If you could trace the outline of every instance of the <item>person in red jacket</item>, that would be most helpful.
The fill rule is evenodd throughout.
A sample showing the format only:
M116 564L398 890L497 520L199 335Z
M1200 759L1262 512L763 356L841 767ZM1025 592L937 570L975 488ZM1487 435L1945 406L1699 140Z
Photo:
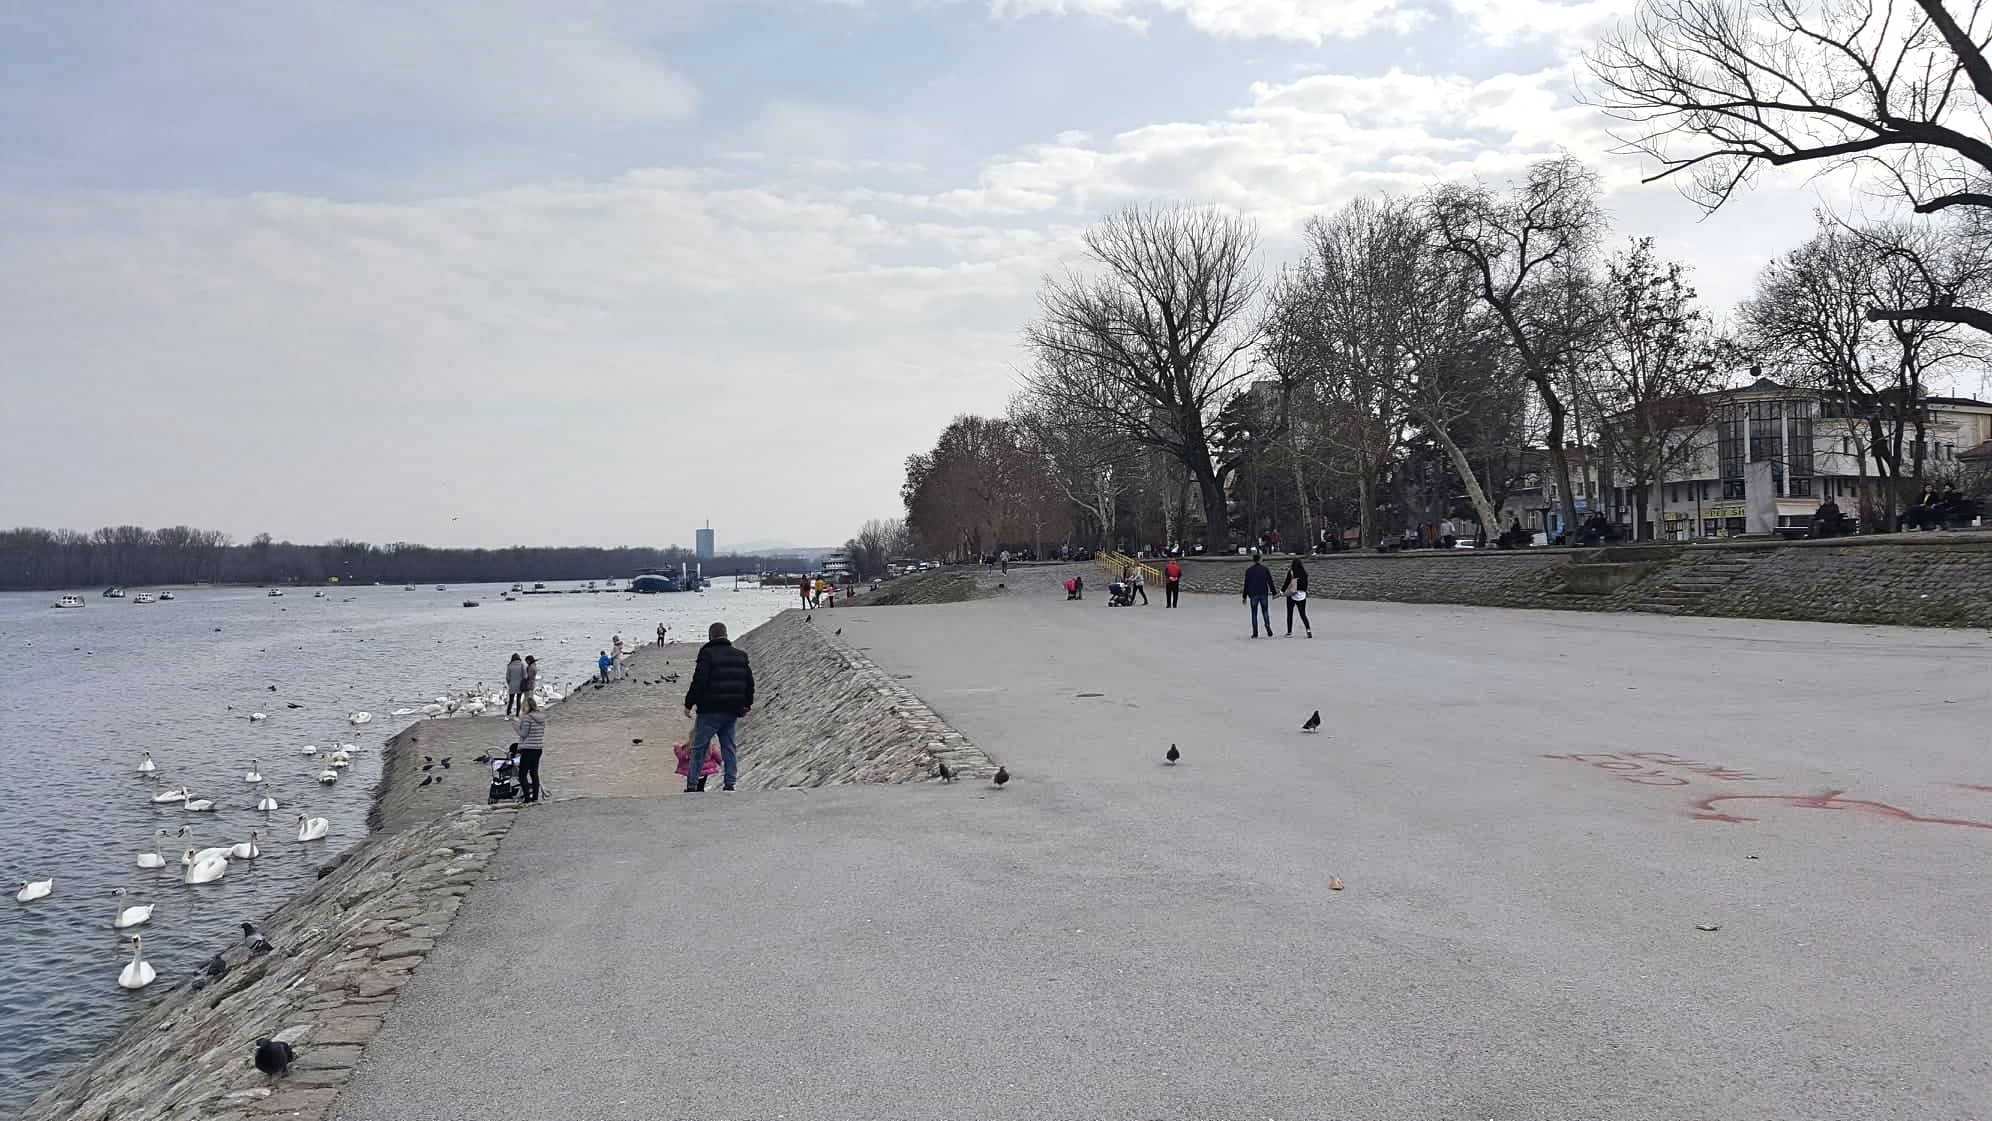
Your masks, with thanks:
M1165 608L1174 608L1178 606L1178 601L1182 572L1180 564L1176 559L1171 558L1164 567L1165 583Z

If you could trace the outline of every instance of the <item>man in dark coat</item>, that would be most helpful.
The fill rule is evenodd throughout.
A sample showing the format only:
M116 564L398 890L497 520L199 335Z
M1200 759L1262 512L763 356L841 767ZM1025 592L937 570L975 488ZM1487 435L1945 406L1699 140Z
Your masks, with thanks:
M1271 637L1273 633L1270 618L1269 600L1275 589L1275 582L1269 569L1261 563L1259 552L1252 553L1252 562L1245 573L1242 595L1248 606L1252 621L1252 638L1259 638L1259 620L1264 617L1267 637Z
M685 698L686 715L695 718L688 759L705 760L712 738L718 737L723 762L723 789L733 791L737 776L736 721L750 712L754 699L754 679L748 655L731 644L724 624L716 622L709 627L709 640L698 653L693 676ZM698 767L688 768L686 792L702 792L705 785L704 776L697 776Z

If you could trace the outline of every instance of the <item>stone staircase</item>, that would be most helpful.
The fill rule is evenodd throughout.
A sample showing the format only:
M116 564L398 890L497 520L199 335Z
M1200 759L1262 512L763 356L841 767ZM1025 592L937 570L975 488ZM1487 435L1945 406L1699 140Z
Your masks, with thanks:
M1682 613L1698 604L1711 594L1725 587L1750 568L1764 553L1723 552L1689 566L1679 567L1650 582L1650 586L1640 589L1638 601L1630 608L1635 611L1673 615Z

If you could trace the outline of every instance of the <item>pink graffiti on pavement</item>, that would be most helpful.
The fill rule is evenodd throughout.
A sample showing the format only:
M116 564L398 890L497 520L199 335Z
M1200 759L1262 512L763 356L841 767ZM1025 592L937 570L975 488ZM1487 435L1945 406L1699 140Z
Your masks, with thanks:
M1615 753L1586 753L1542 754L1543 758L1568 760L1586 764L1612 773L1623 781L1646 786L1688 786L1688 779L1661 769L1668 768L1727 781L1766 781L1762 778L1719 765L1702 763L1663 752L1619 752Z
M1976 829L1992 830L1992 822L1940 817L1925 817L1889 804L1866 800L1843 798L1844 790L1830 790L1814 795L1717 795L1701 799L1694 803L1692 817L1696 820L1732 823L1754 822L1760 819L1732 814L1717 808L1719 803L1751 801L1778 803L1806 809L1842 810L1901 822L1935 824Z

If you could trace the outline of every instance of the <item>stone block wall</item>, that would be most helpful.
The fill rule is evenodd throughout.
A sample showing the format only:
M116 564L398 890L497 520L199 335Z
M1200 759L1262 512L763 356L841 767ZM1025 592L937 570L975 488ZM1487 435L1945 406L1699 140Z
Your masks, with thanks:
M1589 611L1632 611L1649 605L1654 591L1675 584L1721 583L1700 574L1736 566L1743 570L1696 601L1669 609L1676 614L1915 626L1992 626L1992 534L1960 532L1928 537L1880 537L1818 542L1747 542L1637 550L1536 549L1521 551L1450 551L1308 557L1311 597L1323 598ZM1224 558L1184 561L1187 590L1237 596L1248 560ZM1571 571L1599 561L1610 566L1628 557L1638 559L1645 574L1625 585L1572 578ZM1285 557L1268 561L1277 578L1285 573Z
M805 612L789 610L758 627L737 642L754 660L757 693L752 741L742 745L740 788L773 789L853 783L891 783L932 778L940 761L962 777L986 777L996 770L979 748L947 724L920 699L834 632L838 612L815 612L815 622L804 622Z

